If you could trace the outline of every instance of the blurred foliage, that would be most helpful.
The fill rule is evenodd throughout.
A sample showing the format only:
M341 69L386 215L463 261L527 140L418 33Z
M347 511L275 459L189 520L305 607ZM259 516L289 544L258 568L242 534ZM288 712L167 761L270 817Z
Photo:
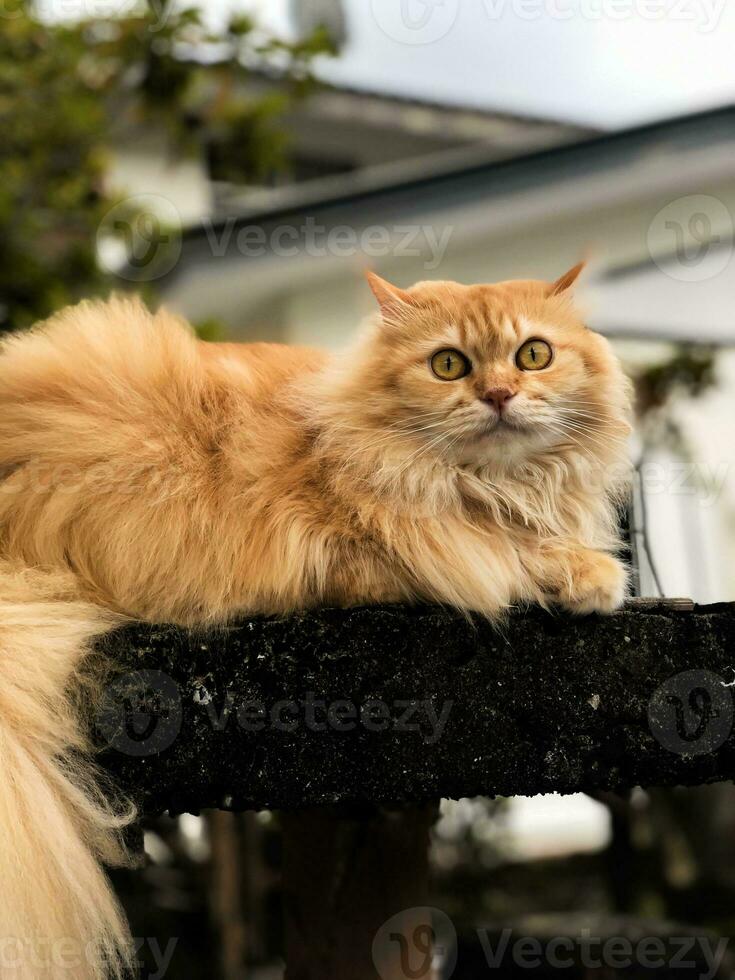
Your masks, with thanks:
M715 384L715 352L711 347L691 346L683 346L676 349L669 359L653 364L640 373L636 380L638 410L642 415L666 405L673 393L681 394L691 397L698 397Z
M658 361L633 374L636 393L636 406L639 418L639 431L648 445L667 446L686 460L696 457L681 426L677 408L681 400L701 397L716 386L716 351L713 347L691 344L682 344L675 347L668 358Z
M226 328L222 321L217 318L212 317L201 320L198 320L196 324L196 331L199 338L206 341L219 342L225 339L226 332Z
M323 30L295 44L264 36L252 20L237 16L216 35L206 28L197 9L174 9L173 5L144 4L119 18L50 23L35 16L31 5L22 0L15 6L4 6L0 27L0 331L26 326L80 297L107 291L111 283L95 262L95 236L101 219L113 204L104 178L115 138L124 139L126 128L148 124L168 133L172 154L200 153L213 140L237 139L240 175L257 182L287 166L288 148L280 123L283 113L314 84L308 68L314 56L333 50ZM257 93L249 83L254 68L278 72L279 95Z

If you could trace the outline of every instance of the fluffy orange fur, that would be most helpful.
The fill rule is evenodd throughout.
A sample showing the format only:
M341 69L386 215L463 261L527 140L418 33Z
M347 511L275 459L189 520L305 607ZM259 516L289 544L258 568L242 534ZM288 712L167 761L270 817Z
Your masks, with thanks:
M84 742L72 698L92 639L128 618L204 625L245 613L283 613L315 605L430 600L497 618L516 602L556 603L574 612L613 611L624 598L627 572L617 557L617 509L627 485L628 385L606 341L583 326L570 295L577 268L554 284L526 281L474 287L439 281L401 290L371 275L380 310L351 348L338 356L272 344L235 345L200 343L187 325L164 311L152 315L137 301L121 298L69 308L27 333L6 338L0 350L0 754L3 779L0 794L0 937L15 938L24 954L2 977L101 980L107 970L118 976L128 957L125 926L97 861L119 859L119 817L95 790L91 771L77 761ZM86 952L83 966L33 965L31 954L63 938ZM461 352L471 370L457 381L442 380L431 371L431 355L446 347ZM531 337L551 344L553 359L544 370L521 370L517 350ZM508 403L501 413L487 393L503 390Z

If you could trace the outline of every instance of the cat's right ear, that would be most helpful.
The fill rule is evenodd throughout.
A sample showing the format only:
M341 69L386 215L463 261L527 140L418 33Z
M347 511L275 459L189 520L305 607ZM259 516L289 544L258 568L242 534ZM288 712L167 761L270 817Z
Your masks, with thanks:
M576 265L552 284L548 295L557 296L571 289L577 281L587 265L587 261L585 260Z
M393 285L370 270L366 268L365 275L369 285L380 307L384 320L394 320L412 304L411 296L407 291Z

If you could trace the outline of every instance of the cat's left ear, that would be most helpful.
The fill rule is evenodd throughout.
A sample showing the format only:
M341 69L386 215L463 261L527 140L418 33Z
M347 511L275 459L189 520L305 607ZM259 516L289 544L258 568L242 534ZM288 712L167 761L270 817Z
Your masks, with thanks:
M397 314L403 308L412 304L411 296L407 291L393 285L370 270L366 268L365 276L372 291L379 304L382 313L384 317Z
M549 296L555 296L565 292L573 286L586 266L586 261L582 261L576 265L562 276L551 286Z

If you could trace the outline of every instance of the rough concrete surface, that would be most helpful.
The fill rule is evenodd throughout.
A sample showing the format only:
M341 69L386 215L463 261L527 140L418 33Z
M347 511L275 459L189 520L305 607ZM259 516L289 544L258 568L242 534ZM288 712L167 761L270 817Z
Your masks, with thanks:
M283 619L255 618L215 632L199 633L166 626L131 625L115 634L104 644L118 675L107 684L109 697L96 719L103 767L148 813L194 811L209 807L295 809L327 805L405 804L446 797L628 789L636 785L690 785L735 778L732 689L725 685L735 680L735 604L703 607L638 603L610 617L571 618L535 610L513 614L501 628L439 608L390 606L316 611Z

